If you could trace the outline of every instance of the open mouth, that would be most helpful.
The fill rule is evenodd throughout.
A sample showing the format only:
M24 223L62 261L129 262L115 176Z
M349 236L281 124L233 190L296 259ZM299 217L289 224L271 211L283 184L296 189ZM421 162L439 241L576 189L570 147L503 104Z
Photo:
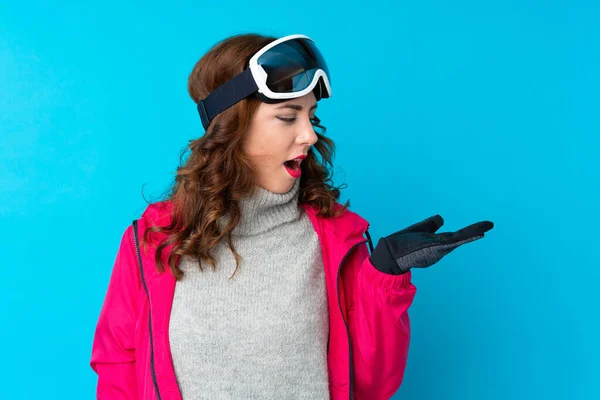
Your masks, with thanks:
M302 173L301 170L300 166L301 162L301 159L295 159L293 160L289 160L284 162L283 164L285 168L289 175L296 179L300 177Z
M295 159L297 160L289 160L284 162L285 167L293 171L298 171L300 170L300 166L301 160Z

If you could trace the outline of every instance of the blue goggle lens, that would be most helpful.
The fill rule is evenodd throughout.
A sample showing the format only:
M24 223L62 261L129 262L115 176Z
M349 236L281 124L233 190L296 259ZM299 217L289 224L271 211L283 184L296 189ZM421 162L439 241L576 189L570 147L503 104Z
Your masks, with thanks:
M326 62L320 52L312 41L300 38L284 42L270 49L257 59L258 64L262 66L267 74L267 87L272 91L276 93L292 93L301 91L310 86L317 70L322 69L329 78L329 73Z

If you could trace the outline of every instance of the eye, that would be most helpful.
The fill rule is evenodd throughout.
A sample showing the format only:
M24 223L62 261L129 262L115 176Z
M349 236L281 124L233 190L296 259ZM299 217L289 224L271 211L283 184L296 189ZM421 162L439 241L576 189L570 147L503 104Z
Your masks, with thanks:
M318 125L321 121L316 115L311 118L311 124L314 125Z
M294 118L276 117L280 120L286 123L286 124L290 124L294 122L296 120L295 116Z

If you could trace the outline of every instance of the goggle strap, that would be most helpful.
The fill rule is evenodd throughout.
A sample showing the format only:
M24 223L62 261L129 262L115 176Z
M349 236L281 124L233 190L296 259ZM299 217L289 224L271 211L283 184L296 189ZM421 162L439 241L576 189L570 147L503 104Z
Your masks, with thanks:
M258 88L255 82L250 68L244 69L244 71L220 86L207 96L204 100L200 100L197 106L199 114L201 118L204 129L207 130L210 123L215 116L257 91Z

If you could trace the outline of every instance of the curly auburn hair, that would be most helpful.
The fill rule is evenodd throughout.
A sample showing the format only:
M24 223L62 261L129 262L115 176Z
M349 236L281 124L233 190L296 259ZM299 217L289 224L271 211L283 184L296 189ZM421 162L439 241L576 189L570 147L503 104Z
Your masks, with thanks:
M216 270L216 263L209 250L223 238L235 257L237 270L240 258L234 247L231 233L240 220L239 200L254 192L253 176L256 172L249 160L242 151L242 144L247 130L261 101L251 95L216 116L211 122L204 136L190 141L188 146L181 155L181 165L177 168L175 181L166 194L167 200L172 202L170 223L165 226L150 226L144 231L143 242L147 244L153 231L164 234L156 247L155 260L158 272L166 271L161 255L166 246L174 245L168 257L168 265L173 276L179 281L185 273L178 267L182 255L192 256L198 260L202 271L202 262L207 262ZM244 70L253 54L277 38L253 34L242 34L229 37L217 43L197 62L188 78L188 91L191 98L197 103L218 87ZM318 139L301 165L299 203L307 203L316 208L318 215L330 218L341 214L350 206L348 201L340 207L335 205L340 195L340 187L331 186L332 178L328 166L332 166L332 158L335 152L335 146L332 140L324 136L326 129L317 119L314 126ZM230 215L229 222L220 231L217 221L226 214ZM187 150L191 152L185 162L182 161ZM319 161L314 149L322 156Z

